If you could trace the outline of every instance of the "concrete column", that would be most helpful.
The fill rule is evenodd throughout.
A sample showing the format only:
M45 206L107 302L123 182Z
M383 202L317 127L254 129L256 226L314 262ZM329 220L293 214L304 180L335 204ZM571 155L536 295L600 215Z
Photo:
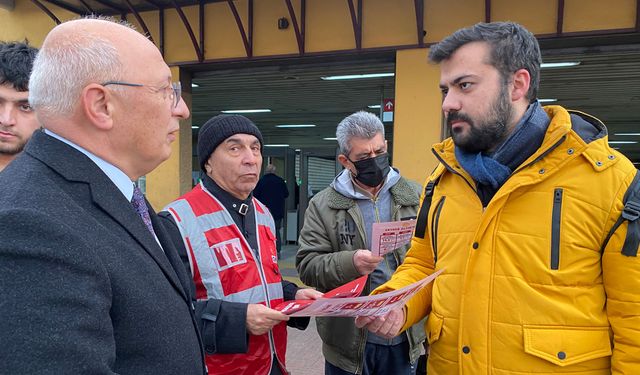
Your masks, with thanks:
M403 176L422 184L426 178L437 165L437 161L431 151L432 144L440 142L443 132L442 125L441 94L439 87L439 66L427 62L428 49L424 48L415 49L399 50L396 55L395 102L393 148L393 163L401 172Z

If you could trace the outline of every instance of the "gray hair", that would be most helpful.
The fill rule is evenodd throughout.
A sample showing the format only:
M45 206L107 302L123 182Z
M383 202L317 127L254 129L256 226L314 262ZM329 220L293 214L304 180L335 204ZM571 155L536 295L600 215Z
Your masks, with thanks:
M85 86L91 83L101 83L111 80L121 80L124 73L124 68L119 56L117 48L107 37L91 32L84 31L75 33L68 33L63 37L49 44L45 44L36 57L30 79L29 92L29 102L37 112L39 117L61 117L71 115ZM130 25L120 22L114 22L126 27ZM106 17L100 20L113 21Z
M365 139L371 139L379 133L384 137L385 133L384 127L377 115L364 111L359 111L347 117L340 122L337 127L336 134L337 140L341 153L346 156L350 153L351 149L350 140L355 137Z
M490 59L489 63L498 70L504 83L510 75L521 69L525 69L529 72L531 79L530 86L526 96L531 102L536 99L540 78L540 65L542 61L538 41L532 33L519 24L512 22L494 22L492 23L479 23L471 27L460 29L438 43L432 46L429 53L429 60L436 63L449 59L457 49L468 43L480 41L488 43L491 48Z

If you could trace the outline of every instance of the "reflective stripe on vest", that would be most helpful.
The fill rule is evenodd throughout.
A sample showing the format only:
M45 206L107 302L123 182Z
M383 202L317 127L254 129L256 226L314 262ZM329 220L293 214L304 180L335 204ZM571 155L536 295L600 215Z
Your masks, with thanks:
M277 253L264 251L264 243L274 241L266 231L276 232L273 222L260 202L254 200L256 224L262 262L257 262L253 253L228 212L212 195L206 194L216 204L211 207L212 212L197 216L190 204L193 200L188 197L171 203L167 208L177 223L188 250L189 260L193 272L198 268L200 279L195 282L204 286L207 295L198 294L197 299L214 298L232 302L257 303L265 303L266 299L259 272L250 272L249 262L261 267L266 280L266 291L273 307L274 300L282 300L283 296L281 280L277 266ZM225 273L238 265L244 270L241 276L235 275L226 284L220 279L225 277ZM200 187L200 192L209 193Z
M186 247L196 288L196 297L200 300L212 298L231 302L258 303L273 307L283 301L282 279L277 266L277 254L275 244L275 226L267 208L254 198L253 200L259 256L253 251L228 212L220 202L200 184L191 191L166 207L177 224ZM276 362L272 355L271 337L280 363L284 364L286 348L286 322L275 326L268 334L250 337L248 354L216 354L207 356L207 364L210 373L239 373L268 374L272 365L277 366Z

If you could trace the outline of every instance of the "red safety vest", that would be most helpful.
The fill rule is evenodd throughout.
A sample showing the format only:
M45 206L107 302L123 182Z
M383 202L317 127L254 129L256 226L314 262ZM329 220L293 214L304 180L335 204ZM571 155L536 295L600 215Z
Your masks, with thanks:
M196 288L196 296L197 300L218 299L231 302L262 304L273 308L283 301L282 279L278 268L275 231L274 222L266 207L255 198L253 200L260 258L256 259L249 245L229 213L219 201L200 183L189 192L167 206L179 229L186 247ZM269 374L272 365L279 365L283 373L286 374L285 365L286 341L287 337L286 322L281 322L266 334L258 336L250 335L248 352L240 354L215 354L206 356L206 363L210 374Z

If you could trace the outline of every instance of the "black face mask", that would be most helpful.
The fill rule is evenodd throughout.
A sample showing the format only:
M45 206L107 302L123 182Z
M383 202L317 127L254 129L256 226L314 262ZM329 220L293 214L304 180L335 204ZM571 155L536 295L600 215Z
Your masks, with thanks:
M357 180L363 184L370 187L378 187L386 177L390 170L388 155L389 154L385 153L375 157L353 162L349 159L354 165L357 171L355 178Z

